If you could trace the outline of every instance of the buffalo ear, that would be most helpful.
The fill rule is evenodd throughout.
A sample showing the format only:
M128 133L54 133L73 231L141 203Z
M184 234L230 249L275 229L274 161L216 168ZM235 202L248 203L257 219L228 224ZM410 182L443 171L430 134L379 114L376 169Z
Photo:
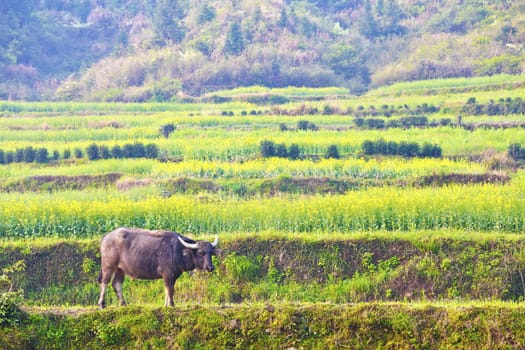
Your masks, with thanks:
M222 249L216 248L214 248L213 253L215 255L222 255L223 252Z

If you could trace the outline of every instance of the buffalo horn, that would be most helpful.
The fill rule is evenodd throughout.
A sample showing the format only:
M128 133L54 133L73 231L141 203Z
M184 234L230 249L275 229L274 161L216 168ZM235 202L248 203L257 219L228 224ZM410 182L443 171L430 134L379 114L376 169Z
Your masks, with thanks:
M183 244L184 247L191 249L197 249L198 247L197 243L189 243L185 241L180 237L178 237L179 241Z
M213 243L212 244L212 245L214 248L217 247L217 246L219 242L218 235L215 235L215 239Z

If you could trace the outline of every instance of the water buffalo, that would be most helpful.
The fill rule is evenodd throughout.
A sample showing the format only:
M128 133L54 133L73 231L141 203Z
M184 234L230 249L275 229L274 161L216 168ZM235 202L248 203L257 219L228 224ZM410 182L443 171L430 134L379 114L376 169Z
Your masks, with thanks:
M174 283L183 272L199 269L211 272L214 268L211 257L217 252L218 236L213 243L206 241L195 241L172 231L155 231L133 228L119 228L104 236L101 242L101 269L98 280L101 289L98 305L101 309L105 307L105 290L113 277L112 285L121 306L126 304L122 292L122 285L126 274L134 279L163 279L165 288L165 306L173 306Z

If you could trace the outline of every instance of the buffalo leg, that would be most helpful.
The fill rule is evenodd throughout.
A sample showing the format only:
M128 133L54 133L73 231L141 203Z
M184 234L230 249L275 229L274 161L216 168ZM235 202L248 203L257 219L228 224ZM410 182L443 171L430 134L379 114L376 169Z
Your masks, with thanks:
M164 279L165 295L165 301L164 306L174 306L173 298L174 294L174 286L175 280L174 276L164 276L163 281Z
M170 285L165 285L165 306L174 306L173 295L174 297L174 285L172 284Z
M123 271L121 269L117 269L117 270L113 278L113 280L112 285L121 306L126 304L123 294L122 287L125 275Z
M105 307L105 292L114 272L110 269L101 269L99 276L98 281L100 285L100 296L98 301L98 305L101 310Z
M98 303L98 305L100 309L104 309L105 307L105 302L104 298L105 292L107 285L107 283L100 283L100 290L101 288L99 300Z

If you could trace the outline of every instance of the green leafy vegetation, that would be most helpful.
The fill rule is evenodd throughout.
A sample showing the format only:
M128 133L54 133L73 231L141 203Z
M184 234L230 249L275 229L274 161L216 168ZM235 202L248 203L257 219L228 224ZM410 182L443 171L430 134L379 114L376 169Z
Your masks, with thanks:
M25 272L26 265L24 260L20 260L10 265L4 267L0 276L0 326L7 327L18 327L22 321L24 314L20 307L23 300L23 291L19 289L19 284L22 280L20 274Z

